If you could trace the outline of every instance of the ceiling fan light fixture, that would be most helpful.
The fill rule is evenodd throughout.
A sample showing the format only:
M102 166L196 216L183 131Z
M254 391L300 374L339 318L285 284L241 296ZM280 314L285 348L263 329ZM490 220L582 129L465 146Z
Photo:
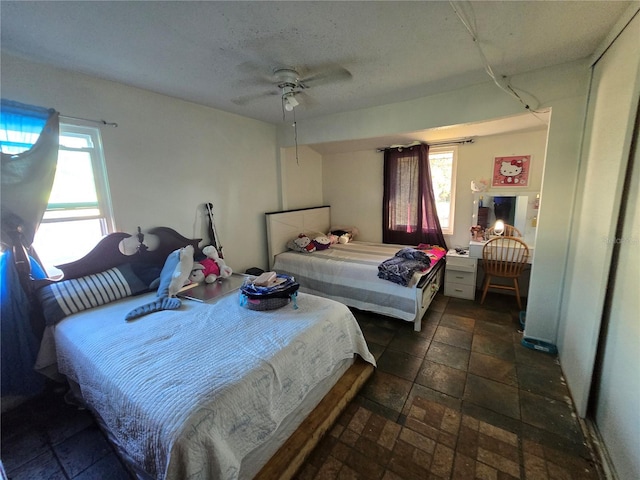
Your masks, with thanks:
M299 105L299 103L295 98L294 93L290 93L283 96L283 101L285 110L290 112L294 110L295 107Z

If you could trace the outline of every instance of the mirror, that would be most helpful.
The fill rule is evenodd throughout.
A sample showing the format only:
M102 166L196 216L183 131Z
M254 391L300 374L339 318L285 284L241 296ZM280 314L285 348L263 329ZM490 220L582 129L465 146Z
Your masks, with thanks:
M524 241L530 246L535 246L535 240L540 194L536 191L490 191L474 193L474 197L472 213L472 225L480 225L486 228L494 224L497 220L501 220L516 227L523 235Z

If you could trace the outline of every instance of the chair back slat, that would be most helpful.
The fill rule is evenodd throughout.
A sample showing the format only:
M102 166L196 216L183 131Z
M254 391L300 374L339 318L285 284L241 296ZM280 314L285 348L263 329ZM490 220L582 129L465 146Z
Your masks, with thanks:
M514 226L508 224L504 224L504 231L503 235L507 237L522 237L520 230ZM486 235L490 237L495 235L495 226L490 226L486 231Z
M529 252L528 246L520 238L507 236L503 236L494 238L488 241L483 248L483 257L482 262L484 270L487 274L505 277L519 277L527 263Z

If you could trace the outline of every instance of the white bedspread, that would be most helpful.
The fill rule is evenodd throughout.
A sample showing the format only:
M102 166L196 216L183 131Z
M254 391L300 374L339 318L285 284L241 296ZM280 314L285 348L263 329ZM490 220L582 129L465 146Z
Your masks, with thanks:
M239 306L237 295L232 294L212 305L184 300L180 310L157 312L130 323L124 321L125 314L134 307L149 301L148 296L134 297L68 317L56 326L55 336L59 370L79 384L84 398L99 415L120 447L153 478L186 479L231 479L239 477L242 459L258 446L267 441L284 418L294 410L307 393L332 372L335 365L357 354L375 365L355 318L345 306L323 298L302 294L298 298L298 311L289 306L269 312L251 311Z
M408 288L377 277L379 263L392 257L404 246L363 242L351 242L353 243L332 245L330 249L314 252L310 254L290 251L276 255L273 270L294 276L299 284L301 291L330 298L361 310L372 311L413 322L417 311L417 296L415 287L419 279L431 271L416 273Z

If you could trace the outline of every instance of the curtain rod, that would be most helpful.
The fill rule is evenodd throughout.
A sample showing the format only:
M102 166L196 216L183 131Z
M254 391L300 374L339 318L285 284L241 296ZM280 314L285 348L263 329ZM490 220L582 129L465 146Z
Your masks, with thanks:
M444 141L440 142L429 143L425 143L426 145L431 146L445 146L450 145L461 144L474 143L474 138L464 138L464 139ZM397 148L408 148L422 144L423 142L416 141L405 145L393 145L386 147L376 149L377 152L382 152L388 149Z
M104 120L97 120L78 117L70 116L62 114L59 116L67 119L78 120L93 123L99 124L116 128L118 127L118 124L114 122L107 122Z

